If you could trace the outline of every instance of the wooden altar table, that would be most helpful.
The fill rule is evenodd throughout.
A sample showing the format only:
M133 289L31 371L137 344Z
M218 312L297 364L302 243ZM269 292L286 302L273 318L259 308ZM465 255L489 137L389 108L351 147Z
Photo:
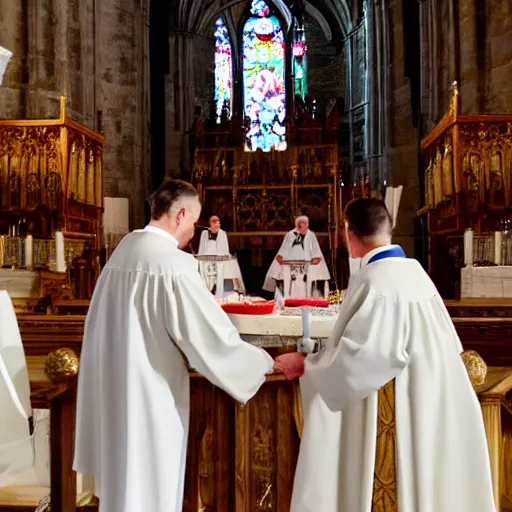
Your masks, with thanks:
M302 426L302 413L297 383L289 383L279 376L270 376L259 392L244 408L197 373L191 373L191 414L184 508L184 512L258 512L265 511L288 512ZM512 494L512 415L501 413L512 410L509 389L512 385L511 369L512 365L512 351L509 346L512 335L512 301L483 299L478 301L450 301L446 303L465 348L478 351L490 367L486 383L478 389L488 436L494 477L496 489L500 500L504 505ZM63 347L71 348L79 355L85 316L18 315L18 321L28 360L33 388L33 407L48 407L51 412L51 452L57 454L51 465L52 493L64 504L63 512L76 512L76 479L71 469L72 464L75 394L74 383L55 385L49 383L43 372L43 361L48 352ZM267 348L274 355L281 351L294 350L293 345ZM0 496L0 511L4 510Z

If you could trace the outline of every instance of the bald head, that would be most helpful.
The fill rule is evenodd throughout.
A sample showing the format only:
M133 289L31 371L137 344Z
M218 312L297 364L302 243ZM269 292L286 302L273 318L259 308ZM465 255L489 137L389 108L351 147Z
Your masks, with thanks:
M373 198L358 198L348 203L345 209L344 215L348 241L350 246L353 257L360 257L364 255L358 253L365 253L377 247L389 244L391 243L392 229L392 219L383 201Z

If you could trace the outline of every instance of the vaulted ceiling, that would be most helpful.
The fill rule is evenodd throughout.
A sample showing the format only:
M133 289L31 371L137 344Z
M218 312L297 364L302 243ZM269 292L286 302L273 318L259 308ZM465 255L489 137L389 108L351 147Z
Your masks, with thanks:
M352 29L352 13L349 0L267 0L273 3L280 12L288 26L292 23L294 10L301 4L308 15L315 19L323 31L328 41L341 41ZM170 9L171 25L181 31L191 33L203 33L209 29L214 19L238 4L244 3L248 0L152 0L161 3L168 3Z

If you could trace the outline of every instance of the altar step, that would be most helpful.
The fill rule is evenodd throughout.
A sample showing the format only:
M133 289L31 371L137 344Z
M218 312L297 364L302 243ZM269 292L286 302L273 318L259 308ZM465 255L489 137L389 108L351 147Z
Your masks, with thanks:
M0 512L34 512L42 499L49 495L50 491L50 487L40 486L11 486L9 487L0 488ZM98 512L98 499L89 495L84 495L77 498L77 512Z

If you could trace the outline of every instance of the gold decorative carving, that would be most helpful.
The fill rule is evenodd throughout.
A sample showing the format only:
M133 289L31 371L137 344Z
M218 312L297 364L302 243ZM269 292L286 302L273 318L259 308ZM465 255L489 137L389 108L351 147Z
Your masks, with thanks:
M445 142L443 158L442 163L443 193L444 199L448 199L452 197L453 193L453 158L452 141L451 136L447 136Z
M71 349L63 348L50 353L46 359L44 369L46 375L50 382L55 383L65 382L78 375L79 361L75 353Z
M96 191L95 195L96 201L96 206L101 208L103 204L103 170L102 166L103 158L103 151L101 145L97 144L95 150L95 177Z
M293 223L292 214L292 200L288 191L284 191L279 189L252 189L248 190L239 190L236 199L236 204L237 224L239 231L275 231L288 230Z
M293 403L292 412L298 435L300 439L302 438L303 426L303 411L301 394L300 390L300 386L298 381L293 381Z
M433 176L433 163L431 159L425 171L425 205L430 209L435 207L434 199Z
M469 377L474 388L483 385L487 374L487 366L485 362L481 357L476 351L471 350L463 352L462 357L464 363L468 372Z
M76 141L71 144L70 159L69 169L68 186L68 197L76 199L78 195L78 153Z
M78 170L79 168L78 177L78 184L77 197L78 201L83 202L87 201L86 200L86 150L84 137L82 137L82 143L79 147L78 152Z
M378 397L377 437L372 506L372 512L398 512L398 504L396 470L396 431L395 408L395 380L392 380L379 390Z
M213 505L214 495L212 478L214 478L214 462L215 458L214 454L213 437L213 430L211 425L207 425L206 427L200 443L201 447L200 453L201 453L199 465L199 484L201 504L207 507Z
M270 510L273 508L272 483L268 480L264 483L263 494L259 499L257 503L257 511L261 511Z
M95 159L93 150L90 146L87 150L88 157L87 160L87 176L86 199L86 203L94 205L95 203Z
M443 194L442 165L442 161L440 149L438 146L433 166L434 195L434 205L437 206L444 200Z

